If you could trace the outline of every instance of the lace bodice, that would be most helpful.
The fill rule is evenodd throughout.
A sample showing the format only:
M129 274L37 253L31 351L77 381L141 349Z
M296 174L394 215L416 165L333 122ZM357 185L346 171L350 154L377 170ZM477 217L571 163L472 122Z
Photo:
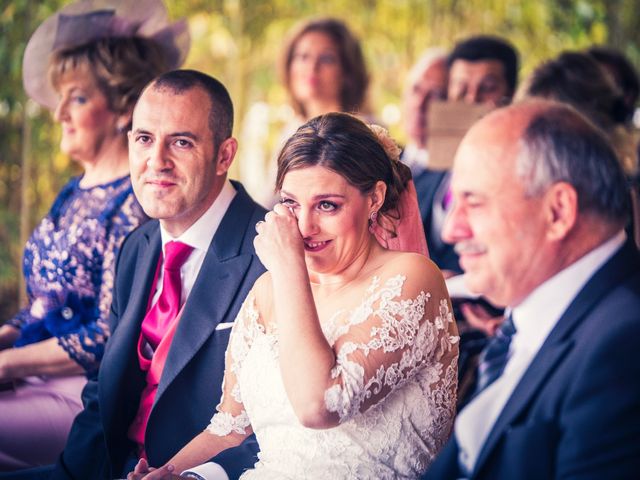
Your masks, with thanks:
M262 319L253 292L248 296L235 324L227 353L227 364L222 399L208 429L211 434L223 436L233 432L245 434L255 431L261 450L256 468L245 473L243 478L358 478L362 479L417 478L427 467L449 436L455 412L457 337L448 299L432 298L428 292L421 292L414 298L402 297L405 276L397 275L383 282L374 277L361 302L352 308L338 311L322 324L323 332L336 354L336 362L331 374L333 383L324 395L327 411L338 413L340 421L338 427L321 430L306 428L300 424L287 398L278 363L278 330Z
M129 176L86 189L80 186L80 177L73 178L60 192L49 212L36 227L25 247L23 262L29 304L7 322L22 330L16 346L22 346L55 336L70 356L90 373L97 369L109 332L107 323L113 287L115 264L119 247L127 234L147 219L134 195Z

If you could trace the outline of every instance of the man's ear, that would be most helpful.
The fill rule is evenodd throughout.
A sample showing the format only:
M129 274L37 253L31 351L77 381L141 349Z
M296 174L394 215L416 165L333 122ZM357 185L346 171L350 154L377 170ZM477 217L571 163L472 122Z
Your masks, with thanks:
M125 111L119 114L116 119L116 130L122 133L126 133L130 130L131 126L133 109L133 105Z
M550 240L563 240L576 224L578 213L578 196L574 187L566 182L560 182L552 185L544 195L543 207L545 210L545 217L547 221L547 238Z
M216 161L216 174L219 176L226 174L230 167L232 163L238 148L238 144L236 138L230 137L223 141L220 145L218 149Z
M371 211L378 211L383 206L384 202L386 196L387 186L383 181L378 181L374 187L372 192L370 198L371 203L370 208Z

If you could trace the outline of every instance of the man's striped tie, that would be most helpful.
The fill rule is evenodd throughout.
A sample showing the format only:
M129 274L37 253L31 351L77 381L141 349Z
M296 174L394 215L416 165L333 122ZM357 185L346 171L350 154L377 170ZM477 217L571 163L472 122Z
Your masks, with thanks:
M503 373L508 359L509 347L513 336L516 331L511 315L509 315L498 329L481 354L479 359L477 383L475 393L476 395L483 390L499 377Z

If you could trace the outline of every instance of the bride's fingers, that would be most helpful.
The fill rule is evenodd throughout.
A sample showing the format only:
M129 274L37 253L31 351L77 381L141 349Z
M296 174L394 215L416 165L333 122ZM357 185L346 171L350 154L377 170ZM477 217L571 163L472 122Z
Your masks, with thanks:
M152 470L148 475L144 476L144 480L170 480L175 477L173 477L173 473L175 469L174 465L170 464L167 464L163 466L156 469L152 469Z
M138 480L142 479L145 474L149 472L148 462L144 459L140 459L136 465L133 471L127 475L127 480Z
M148 464L146 460L143 458L138 461L138 462L135 467L133 473L141 473L145 472L148 468Z
M275 216L276 218L277 216L277 214L273 211L268 211L265 216L264 219L264 223L269 225L273 224Z
M284 204L276 204L273 209L273 210L276 214L281 215L287 217L297 218L297 217L293 208L293 207L282 205Z
M142 480L143 478L147 478L146 475L149 471L154 470L152 469L144 472L140 472L136 473L132 472L127 475L127 480Z

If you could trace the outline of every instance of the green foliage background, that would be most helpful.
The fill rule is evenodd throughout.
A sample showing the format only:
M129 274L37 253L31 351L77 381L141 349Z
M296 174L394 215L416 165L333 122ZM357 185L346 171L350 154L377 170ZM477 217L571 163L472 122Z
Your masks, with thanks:
M640 47L637 34L640 30L640 0L421 0L200 0L166 1L172 18L188 17L193 44L185 66L213 74L228 86L236 107L236 135L240 135L245 114L258 101L274 107L287 104L286 93L280 85L277 65L287 33L294 24L309 16L330 15L345 19L361 39L372 77L370 98L374 113L378 115L386 106L399 106L403 80L409 68L427 46L451 47L460 38L477 33L490 33L508 37L521 52L522 67L520 75L523 79L538 63L566 49L580 49L595 43L615 46L627 54L636 65L640 64ZM25 45L36 26L66 2L59 0L0 0L0 323L18 308L22 289L20 264L23 245L35 224L46 212L57 192L75 171L73 163L58 151L59 130L50 115L25 98L21 82L21 62ZM271 124L268 138L273 146L279 129L278 124ZM402 141L398 123L389 122L390 130Z

